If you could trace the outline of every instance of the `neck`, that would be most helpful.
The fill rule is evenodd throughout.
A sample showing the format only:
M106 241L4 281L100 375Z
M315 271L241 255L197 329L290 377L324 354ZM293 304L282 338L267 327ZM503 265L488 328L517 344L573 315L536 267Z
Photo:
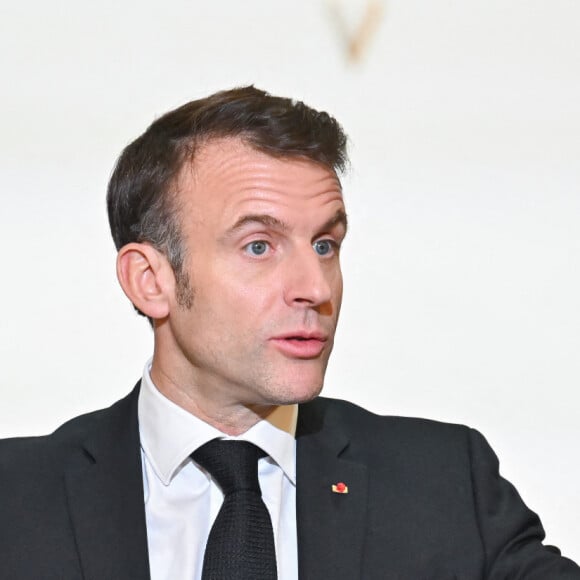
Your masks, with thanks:
M204 396L203 390L195 385L190 383L185 384L177 381L162 369L161 365L155 365L155 358L151 370L151 379L156 388L166 397L178 406L224 433L231 436L237 436L243 434L258 422L270 416L274 418L280 415L275 411L280 407L273 405L251 405L238 402L229 402L212 397Z

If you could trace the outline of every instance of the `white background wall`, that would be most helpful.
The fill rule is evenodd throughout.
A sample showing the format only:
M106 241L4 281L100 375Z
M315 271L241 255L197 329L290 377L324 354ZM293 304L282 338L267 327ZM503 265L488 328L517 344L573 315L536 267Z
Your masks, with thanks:
M111 168L122 147L165 110L214 90L252 82L275 93L294 96L337 115L351 136L352 171L344 186L352 226L344 252L346 291L342 320L325 394L351 399L382 413L416 415L469 424L483 431L502 460L503 473L515 483L528 504L542 515L549 540L580 561L580 425L578 418L580 371L580 180L580 2L570 0L387 0L385 18L364 62L349 66L325 0L163 1L64 0L11 2L0 0L0 169L1 315L0 435L48 432L73 415L102 406L125 394L136 380L151 349L151 335L144 320L135 316L115 283L113 246L105 217L104 192Z

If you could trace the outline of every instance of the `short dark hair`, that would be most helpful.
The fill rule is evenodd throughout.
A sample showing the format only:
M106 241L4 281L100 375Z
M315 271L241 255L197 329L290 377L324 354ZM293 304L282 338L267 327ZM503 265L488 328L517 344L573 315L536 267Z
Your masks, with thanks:
M192 101L164 115L152 123L144 133L125 148L117 161L108 185L107 206L111 232L117 249L131 242L147 242L166 255L179 283L184 281L183 264L185 252L182 241L176 181L185 162L195 162L196 147L216 138L238 137L251 146L274 157L286 158L301 157L324 165L338 173L344 171L348 161L346 150L347 138L338 122L326 112L319 112L299 101L273 96L252 86L247 86L219 92L204 98Z

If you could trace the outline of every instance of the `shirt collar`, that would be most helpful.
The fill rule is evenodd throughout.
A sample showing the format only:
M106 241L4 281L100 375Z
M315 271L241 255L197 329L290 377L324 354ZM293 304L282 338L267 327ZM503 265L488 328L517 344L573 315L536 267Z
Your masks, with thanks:
M239 437L230 437L178 406L163 395L154 385L150 376L151 361L147 362L144 369L138 403L139 426L142 449L157 475L164 485L168 485L181 467L189 461L191 453L210 440L217 438L239 439L251 442L263 449L280 467L292 483L296 485L295 435L298 412L298 405L278 406L265 419L260 421Z

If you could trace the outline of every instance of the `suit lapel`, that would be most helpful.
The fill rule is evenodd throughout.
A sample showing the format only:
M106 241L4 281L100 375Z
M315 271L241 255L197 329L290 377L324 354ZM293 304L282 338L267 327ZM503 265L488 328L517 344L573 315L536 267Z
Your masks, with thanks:
M300 580L318 580L323 577L335 580L350 580L361 577L361 564L366 522L367 500L367 470L365 465L348 459L349 437L326 416L324 401L319 399L312 403L300 407L297 435L297 510L299 573ZM348 494L333 493L332 485L343 481L348 487Z
M141 462L137 415L138 387L130 395L96 418L94 428L65 474L66 486L70 512L85 580L101 580L105 578L122 578L126 580L150 580L149 571Z

